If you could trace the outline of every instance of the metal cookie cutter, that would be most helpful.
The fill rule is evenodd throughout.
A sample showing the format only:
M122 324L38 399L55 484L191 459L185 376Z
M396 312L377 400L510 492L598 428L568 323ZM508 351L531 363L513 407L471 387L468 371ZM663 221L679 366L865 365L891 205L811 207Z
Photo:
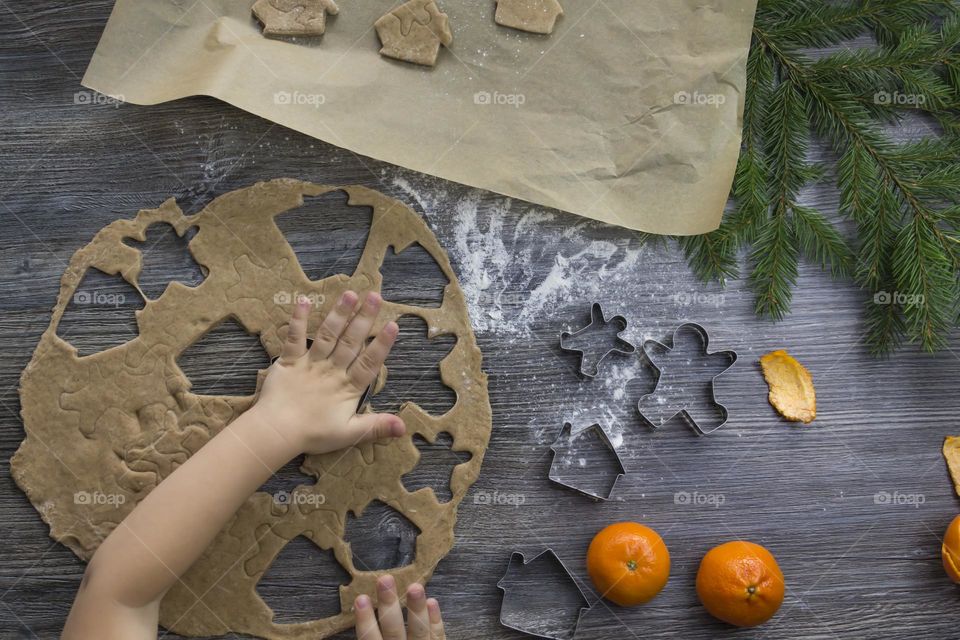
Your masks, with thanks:
M356 412L361 414L369 402L372 394L374 385L377 382L374 382L367 386L360 398L358 404Z
M552 549L547 548L528 561L522 552L513 552L508 563L507 570L496 586L504 592L499 621L503 626L536 637L557 640L573 640L583 614L591 608L586 596L570 572ZM549 579L551 573L569 585L550 584Z
M571 423L565 423L555 442L550 447L553 453L553 461L548 476L551 481L557 484L571 489L596 500L604 501L609 500L618 480L625 474L625 469L620 458L605 432L599 424L594 424L580 431L576 435L572 435L572 427ZM576 441L594 436L612 455L612 460L619 471L610 483L606 491L587 489L584 484L571 481L562 476L558 457L573 455L571 451Z
M387 373L385 367L381 367L381 371L377 374L372 382L365 389L358 402L356 413L364 413L367 407L371 402L372 396L382 390L386 380Z
M591 310L591 323L573 333L563 332L560 336L560 346L561 350L580 354L580 364L579 371L581 375L591 378L598 376L600 362L612 353L627 355L636 352L636 347L619 336L627 329L627 321L623 315L615 315L606 321L600 303L593 303ZM615 345L599 354L590 367L588 362L594 354L589 352L581 339L587 334L595 332L613 323L622 326L616 333Z
M644 343L644 352L651 364L657 372L657 383L652 393L642 396L639 400L637 406L642 418L654 428L658 428L680 414L699 436L708 435L719 429L727 422L729 415L727 408L717 400L715 383L717 378L731 368L737 360L737 352L730 350L713 352L709 352L709 335L706 329L698 323L689 322L681 325L675 329L669 346L655 340L649 340ZM729 361L729 365L710 379L710 398L714 405L720 409L722 419L716 426L708 430L703 429L684 407L680 409L670 416L656 423L648 418L643 411L643 401L647 398L657 395L661 380L662 372L648 352L648 345L654 345L666 351L671 351L676 344L677 335L684 329L689 329L696 333L702 342L703 352L706 356L725 356Z

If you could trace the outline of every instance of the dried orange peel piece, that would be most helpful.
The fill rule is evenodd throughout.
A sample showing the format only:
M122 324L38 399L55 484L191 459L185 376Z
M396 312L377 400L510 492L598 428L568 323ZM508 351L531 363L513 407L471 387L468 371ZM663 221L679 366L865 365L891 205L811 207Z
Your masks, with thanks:
M787 421L810 423L816 418L816 396L811 373L785 350L776 350L761 357L760 362L764 377L769 387L769 402Z
M960 437L950 436L946 436L944 442L942 450L948 469L954 484L955 491L960 495Z

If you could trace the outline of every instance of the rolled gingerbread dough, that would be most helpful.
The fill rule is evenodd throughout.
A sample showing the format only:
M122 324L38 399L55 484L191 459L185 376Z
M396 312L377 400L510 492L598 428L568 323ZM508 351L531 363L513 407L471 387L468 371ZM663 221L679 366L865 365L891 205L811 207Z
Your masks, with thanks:
M321 302L310 316L309 332L314 330L342 291L379 291L382 280L380 269L388 246L399 252L418 242L434 259L449 281L440 308L413 307L386 300L372 335L387 322L410 313L427 323L429 337L454 335L457 343L439 365L442 382L456 392L456 405L444 415L431 415L409 402L399 409L409 435L395 441L364 445L324 455L306 457L302 469L317 481L296 487L290 500L280 505L266 492L254 493L161 604L160 621L165 628L184 635L205 636L238 633L278 640L323 638L353 626L352 601L362 592L376 599L375 580L384 571L366 571L354 565L350 544L343 538L348 511L358 516L375 500L388 504L420 529L413 563L390 570L403 590L410 582L428 580L438 563L452 548L458 506L477 477L492 428L487 382L461 290L447 256L422 219L403 203L361 186L343 187L351 205L373 208L372 222L363 254L354 272L310 281L273 218L301 206L304 198L339 189L281 178L222 195L195 215L185 216L172 198L155 209L111 223L73 255L63 277L52 319L21 378L20 395L26 436L10 464L13 476L50 528L51 536L87 560L101 542L150 490L252 403L255 397L206 396L192 393L190 381L177 365L177 356L228 317L258 336L269 356L279 355L296 291ZM138 335L118 346L80 358L73 346L57 335L57 326L88 268L119 275L136 288L143 263L140 251L124 243L126 237L142 241L150 224L168 222L181 236L194 226L198 231L187 246L196 261L208 271L204 281L193 288L174 282L137 312ZM340 590L340 614L299 624L276 624L256 585L286 544L299 535L332 552L351 578ZM407 492L400 478L417 466L420 453L411 439L416 433L432 443L442 431L451 434L454 449L471 453L472 458L453 467L449 501L441 502L430 488ZM77 496L114 496L114 500L79 500Z

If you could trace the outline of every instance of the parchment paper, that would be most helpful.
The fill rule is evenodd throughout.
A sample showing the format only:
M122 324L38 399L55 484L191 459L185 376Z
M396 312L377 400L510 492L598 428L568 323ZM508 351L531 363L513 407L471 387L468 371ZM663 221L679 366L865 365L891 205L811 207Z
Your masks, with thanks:
M717 228L731 184L740 143L746 55L757 0L567 0L553 35L526 34L494 23L495 0L438 0L454 31L453 48L442 50L435 69L381 58L373 22L400 2L369 0L341 0L339 16L328 16L326 34L318 38L267 39L250 12L254 0L118 0L83 81L85 87L137 104L152 104L199 94L212 96L275 122L361 154L448 179L633 229L662 234L697 234Z

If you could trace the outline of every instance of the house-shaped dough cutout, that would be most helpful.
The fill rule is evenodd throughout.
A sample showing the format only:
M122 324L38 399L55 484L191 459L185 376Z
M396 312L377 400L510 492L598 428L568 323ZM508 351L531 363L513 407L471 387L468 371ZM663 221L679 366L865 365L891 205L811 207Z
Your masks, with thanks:
M540 34L549 34L553 32L557 18L563 14L563 9L558 0L497 0L495 20L498 24L520 30Z
M440 11L434 0L411 0L386 14L376 21L375 26L382 45L380 51L382 55L404 61L427 66L435 66L441 44L448 47L452 44L453 36L449 24L448 16Z
M309 36L322 35L325 31L327 13L335 15L340 11L333 0L257 0L252 9L254 15L263 25L263 34L270 36Z

